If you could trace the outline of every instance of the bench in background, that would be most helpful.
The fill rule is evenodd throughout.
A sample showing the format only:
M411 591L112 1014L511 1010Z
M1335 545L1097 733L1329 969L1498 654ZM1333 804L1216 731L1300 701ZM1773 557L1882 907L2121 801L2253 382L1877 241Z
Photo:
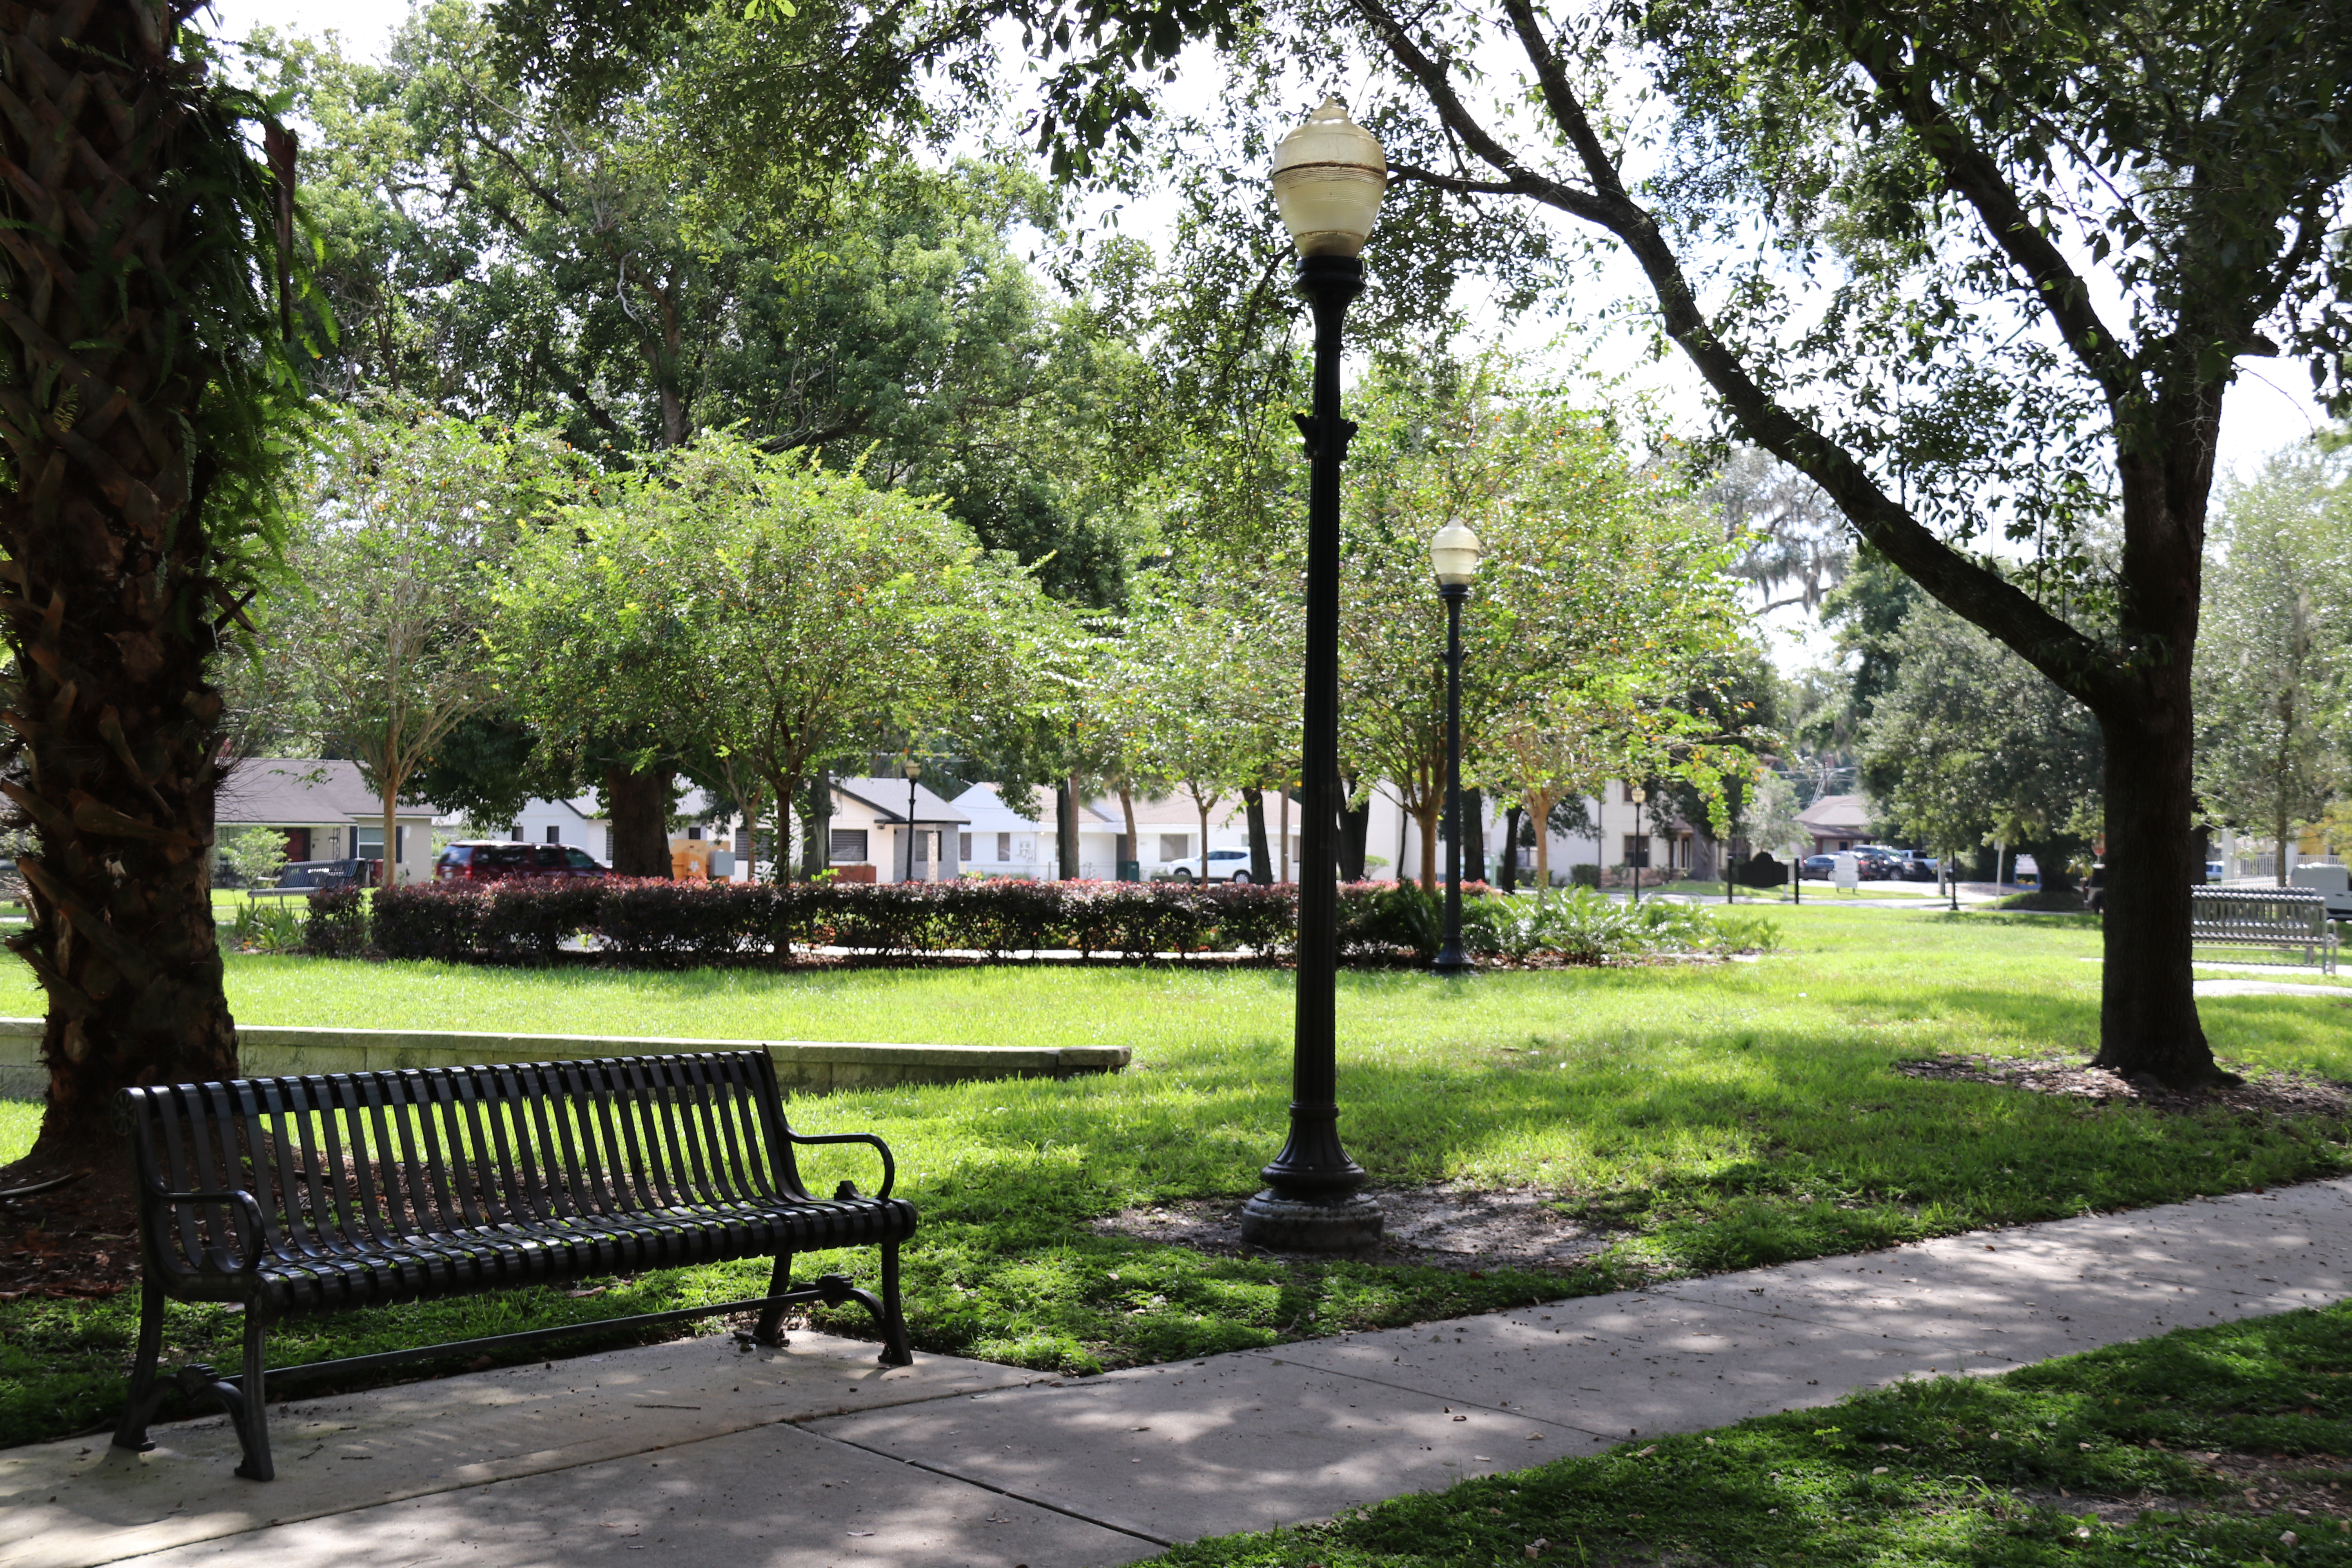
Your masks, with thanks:
M2336 970L2337 939L2322 894L2311 889L2205 886L2191 889L2192 947L2221 946L2258 949L2284 955L2296 952L2331 975Z

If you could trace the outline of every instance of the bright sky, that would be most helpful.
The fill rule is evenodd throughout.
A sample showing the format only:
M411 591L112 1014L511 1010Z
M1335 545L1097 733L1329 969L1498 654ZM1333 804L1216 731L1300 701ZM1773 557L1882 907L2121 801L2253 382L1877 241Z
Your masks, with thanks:
M2221 476L2248 475L2271 453L2308 435L2324 422L2301 368L2278 363L2250 362L2225 405L2219 457ZM346 52L360 58L379 57L410 6L406 0L215 0L211 7L223 33L235 38L263 26L300 34L339 33ZM1696 426L1706 422L1697 377L1682 360L1637 367L1628 334L1618 333L1616 342L1601 346L1592 362L1598 371L1624 373L1634 385L1649 392L1675 421ZM1774 655L1784 669L1795 669L1820 658L1806 616L1775 616ZM1641 293L1643 280L1630 261L1621 258L1588 283L1593 303ZM1146 201L1126 208L1121 227L1133 237L1149 241L1171 215L1163 205ZM1549 319L1538 322L1496 322L1496 336L1520 348L1538 347L1559 329Z

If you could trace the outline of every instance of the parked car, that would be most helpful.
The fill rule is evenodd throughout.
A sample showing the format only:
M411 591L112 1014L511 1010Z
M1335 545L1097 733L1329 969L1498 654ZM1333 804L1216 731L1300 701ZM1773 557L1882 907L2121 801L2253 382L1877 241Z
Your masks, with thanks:
M1858 878L1866 880L1899 879L1902 876L1901 866L1911 858L1910 852L1884 846L1873 845L1857 845L1848 851L1856 857Z
M570 846L496 841L463 841L447 845L435 865L435 879L439 881L519 879L589 879L611 876L610 868L582 849Z
M1899 880L1936 882L1940 873L1940 863L1936 858L1914 854L1906 857L1895 865L1895 875Z
M1253 879L1250 867L1251 852L1243 847L1210 848L1207 858L1207 880L1248 885ZM1166 862L1151 868L1148 873L1150 879L1192 882L1201 875L1201 861L1194 859Z
M1832 876L1835 868L1836 857L1832 855L1821 854L1809 857L1800 863L1800 875L1801 879L1827 880Z

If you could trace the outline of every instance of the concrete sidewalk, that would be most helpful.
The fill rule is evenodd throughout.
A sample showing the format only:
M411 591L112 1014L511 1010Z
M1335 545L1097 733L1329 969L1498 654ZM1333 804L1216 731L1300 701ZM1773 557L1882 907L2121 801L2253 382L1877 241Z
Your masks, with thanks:
M261 1486L234 1479L235 1441L218 1418L157 1429L153 1454L113 1456L101 1437L0 1451L0 1568L81 1568L142 1555L160 1568L229 1558L267 1568L366 1557L373 1568L457 1561L516 1566L640 1562L822 1568L941 1564L1072 1568L1129 1561L1182 1540L1329 1516L1341 1508L1644 1436L1711 1427L1916 1374L1981 1373L2194 1325L2330 1302L2352 1293L2352 1181L2329 1183L1979 1235L1496 1314L1064 1382L982 1363L924 1355L912 1369L883 1373L864 1343L801 1334L789 1351L740 1353L725 1336L285 1405L273 1411L280 1480Z

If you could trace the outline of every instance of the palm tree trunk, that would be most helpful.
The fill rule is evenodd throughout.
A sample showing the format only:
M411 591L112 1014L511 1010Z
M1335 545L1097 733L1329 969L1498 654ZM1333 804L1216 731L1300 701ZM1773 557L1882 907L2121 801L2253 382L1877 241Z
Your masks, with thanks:
M0 160L12 173L0 196L0 434L12 482L0 495L0 629L15 659L5 692L0 789L38 847L21 858L31 921L7 942L46 990L48 1099L30 1165L115 1151L108 1105L123 1086L234 1077L237 1060L209 892L223 700L208 677L221 626L240 615L223 542L251 533L260 502L251 438L280 325L257 287L275 265L258 255L269 221L244 204L257 174L234 119L193 65L174 58L173 9L152 0L0 3Z

